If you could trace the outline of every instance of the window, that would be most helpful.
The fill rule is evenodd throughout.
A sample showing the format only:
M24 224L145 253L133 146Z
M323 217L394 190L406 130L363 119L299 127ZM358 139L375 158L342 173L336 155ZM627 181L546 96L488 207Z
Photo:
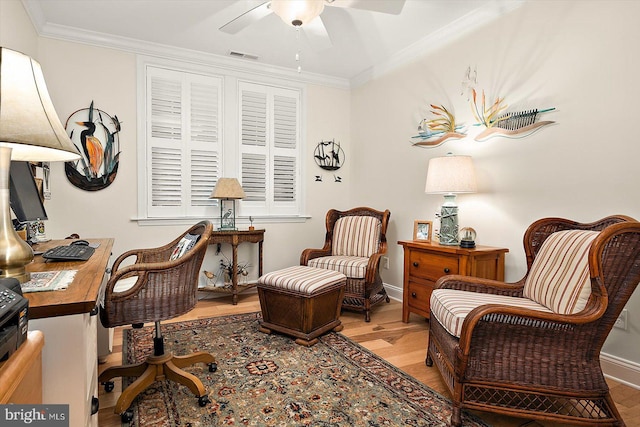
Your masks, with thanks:
M210 67L197 67L186 71L181 66L167 66L143 59L140 63L140 80L144 90L140 92L140 140L139 155L139 220L175 220L191 218L218 218L217 200L208 199L219 177L238 177L247 196L239 204L239 215L266 218L299 217L302 212L301 178L302 174L301 113L302 87L282 87L266 77L264 82L249 81L240 73Z
M300 193L300 163L299 148L300 134L299 125L300 97L298 91L244 82L240 82L239 88L240 96L240 124L241 180L246 196L242 203L243 212L249 215L264 213L275 215L291 215L298 214Z
M222 80L219 78L150 67L147 71L147 89L145 126L146 130L146 204L148 217L195 217L211 214L214 203L209 197L220 174L221 145L219 128L222 99L221 94Z

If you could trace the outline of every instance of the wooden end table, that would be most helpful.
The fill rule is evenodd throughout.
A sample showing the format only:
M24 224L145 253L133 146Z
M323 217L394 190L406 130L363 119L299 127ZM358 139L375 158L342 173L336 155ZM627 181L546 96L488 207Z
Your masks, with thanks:
M209 241L209 245L226 243L232 245L232 275L231 279L232 285L230 288L223 287L207 286L197 289L200 291L226 293L232 295L232 301L233 305L237 305L238 299L238 294L257 285L257 283L253 282L242 284L238 284L238 261L237 257L238 247L242 242L253 243L258 243L258 256L259 268L258 277L263 276L263 253L264 229L256 229L254 230L219 230L212 233Z

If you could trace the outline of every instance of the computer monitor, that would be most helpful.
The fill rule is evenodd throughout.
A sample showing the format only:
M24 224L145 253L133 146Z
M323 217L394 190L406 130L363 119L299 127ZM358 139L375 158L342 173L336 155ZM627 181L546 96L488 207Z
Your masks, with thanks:
M47 219L47 215L34 178L32 174L29 162L23 161L11 161L10 174L10 205L18 221L22 223Z

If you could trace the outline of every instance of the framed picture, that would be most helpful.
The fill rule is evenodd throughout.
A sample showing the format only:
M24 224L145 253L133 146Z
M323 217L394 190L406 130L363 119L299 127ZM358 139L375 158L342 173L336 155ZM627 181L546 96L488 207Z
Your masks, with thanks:
M417 241L421 241L428 242L431 240L432 228L432 221L414 220L414 228L413 239Z

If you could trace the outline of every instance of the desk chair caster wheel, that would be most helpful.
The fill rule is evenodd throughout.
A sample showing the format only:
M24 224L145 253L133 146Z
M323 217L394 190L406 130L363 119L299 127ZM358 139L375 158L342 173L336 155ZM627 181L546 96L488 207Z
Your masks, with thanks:
M113 391L114 389L114 382L112 381L107 381L103 383L105 392L109 393Z
M126 411L121 414L120 415L122 424L123 423L129 423L132 421L133 417L133 411L131 410L126 410Z
M198 403L200 407L205 407L210 401L208 397L208 395L206 395L198 397Z
M217 370L217 363L210 363L208 364L209 370L209 372L216 372Z

